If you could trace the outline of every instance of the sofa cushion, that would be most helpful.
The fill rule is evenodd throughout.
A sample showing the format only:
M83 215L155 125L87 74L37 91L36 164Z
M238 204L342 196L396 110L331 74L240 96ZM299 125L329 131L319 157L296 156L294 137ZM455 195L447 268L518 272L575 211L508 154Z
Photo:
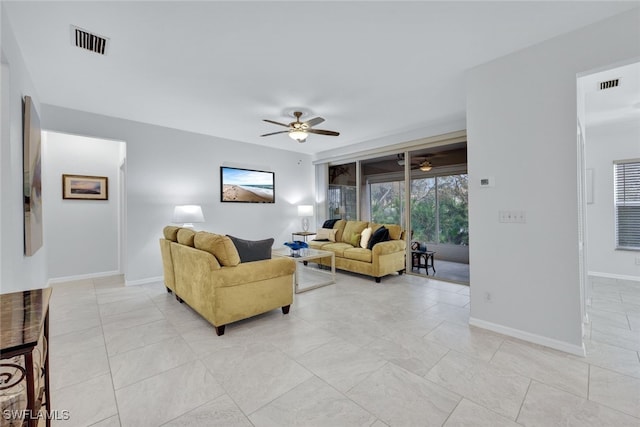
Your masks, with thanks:
M366 249L367 247L373 231L371 227L367 227L362 231L361 236L360 243L360 247Z
M328 241L335 242L335 237L338 230L336 229L320 228L317 232L315 240L324 240Z
M238 252L241 263L249 262L267 259L271 259L271 249L274 242L273 238L255 241L241 239L233 236L227 235L233 242Z
M353 249L353 246L348 243L338 242L334 243L326 243L326 244L322 246L322 250L334 252L336 257L344 257L343 255L345 250L349 249Z
M389 231L390 236L390 240L398 240L401 238L402 234L402 229L400 225L394 224L385 224L369 223L369 227L371 227L373 232L374 232L383 226L387 228Z
M357 221L347 221L343 231L341 241L345 243L350 243L353 234L355 233L360 234L367 226L369 222Z
M343 231L346 224L345 220L340 219L334 224L333 228L338 230L336 233L336 242L341 242L342 236Z
M323 248L325 245L329 244L334 243L327 240L312 240L308 242L309 248L316 249L318 250Z
M192 247L194 247L194 241L195 233L193 230L186 228L181 228L177 233L177 240L180 244Z
M173 242L177 242L177 234L181 227L175 226L168 226L164 227L163 232L164 238Z
M400 225L394 224L384 224L384 225L389 231L389 236L390 240L397 240L401 239L402 231L402 229Z
M389 235L389 230L384 226L382 226L372 234L367 247L368 249L372 249L375 244L386 241L390 240Z
M210 253L215 256L219 263L223 266L237 266L240 262L240 256L234 244L229 237L203 231L201 231L196 233L194 240L194 247L197 249L203 250Z
M359 247L357 248L352 248L344 250L343 257L349 259L366 262L372 262L372 251L368 249L364 249Z

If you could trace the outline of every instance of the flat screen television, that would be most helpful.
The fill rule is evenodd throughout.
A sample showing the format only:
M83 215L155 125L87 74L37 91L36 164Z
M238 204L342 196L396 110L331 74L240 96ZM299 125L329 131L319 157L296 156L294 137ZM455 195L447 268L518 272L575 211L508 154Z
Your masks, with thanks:
M254 203L275 203L275 172L254 170L222 166L220 167L221 180L221 202Z

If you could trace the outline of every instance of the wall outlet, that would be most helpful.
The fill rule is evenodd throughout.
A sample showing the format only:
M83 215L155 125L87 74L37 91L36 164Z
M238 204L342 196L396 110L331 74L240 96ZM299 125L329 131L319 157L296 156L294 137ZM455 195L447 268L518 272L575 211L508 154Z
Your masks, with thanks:
M640 266L640 257L636 257L635 260L635 265Z
M526 211L499 211L499 223L526 223Z

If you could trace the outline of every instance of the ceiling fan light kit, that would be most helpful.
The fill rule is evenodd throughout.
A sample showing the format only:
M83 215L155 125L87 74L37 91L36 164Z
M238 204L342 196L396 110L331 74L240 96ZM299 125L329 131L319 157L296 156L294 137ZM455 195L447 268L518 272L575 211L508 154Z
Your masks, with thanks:
M293 114L297 121L286 124L267 119L263 119L263 121L289 128L286 130L269 133L261 135L261 137L269 136L277 134L288 133L289 137L298 142L301 143L305 142L309 133L331 136L338 136L339 132L327 130L313 129L312 127L325 121L325 119L321 117L316 117L301 123L300 119L303 114L301 111L295 111Z
M290 138L291 138L295 140L300 143L301 143L305 142L308 134L304 131L300 130L290 130L288 134Z
M432 165L429 161L425 161L421 163L419 169L426 172L431 170L433 166Z

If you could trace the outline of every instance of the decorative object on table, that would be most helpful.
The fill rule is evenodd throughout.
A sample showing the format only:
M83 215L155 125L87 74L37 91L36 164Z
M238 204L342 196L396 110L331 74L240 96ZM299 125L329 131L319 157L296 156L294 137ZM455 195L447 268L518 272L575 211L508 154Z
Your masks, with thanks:
M41 154L41 135L40 122L31 98L25 95L23 103L23 191L24 227L24 252L26 256L31 256L43 245L42 187Z
M308 244L306 242L302 241L294 241L290 242L285 242L284 245L290 248L292 257L300 257L300 250L306 248L308 248Z
M189 228L194 228L193 223L200 223L205 221L202 209L200 205L179 205L175 206L172 220L173 223L183 223L182 227Z
M221 176L221 202L258 203L275 203L275 172L244 169L231 167L221 166L220 170Z
M298 208L298 216L302 217L301 225L304 232L307 232L309 228L309 220L308 218L313 216L314 214L313 206L311 205L299 205Z
M63 190L63 199L82 200L108 200L108 177L98 176L75 175L63 174L62 176Z

